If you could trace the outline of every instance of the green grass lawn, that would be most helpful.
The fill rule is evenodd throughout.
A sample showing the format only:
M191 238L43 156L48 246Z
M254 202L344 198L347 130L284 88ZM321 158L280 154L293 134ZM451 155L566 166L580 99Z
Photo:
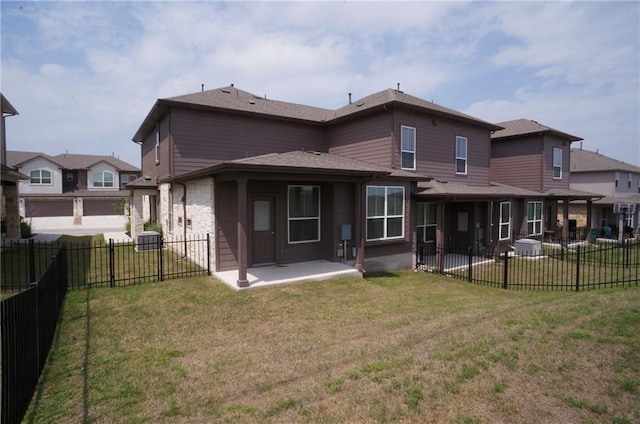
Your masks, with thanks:
M207 423L211 422L336 423L346 422L527 423L635 423L640 421L640 288L629 288L582 292L535 292L492 289L433 274L403 273L363 279L345 279L236 293L210 276L117 288L98 288L68 292L56 341L26 422Z

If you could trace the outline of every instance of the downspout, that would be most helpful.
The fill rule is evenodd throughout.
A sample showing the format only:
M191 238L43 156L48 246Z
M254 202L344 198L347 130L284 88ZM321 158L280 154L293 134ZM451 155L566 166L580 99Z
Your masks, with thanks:
M183 258L187 257L187 190L186 185L182 183L176 182L176 184L183 186L183 195L181 199L183 208L183 231L184 249L184 253Z

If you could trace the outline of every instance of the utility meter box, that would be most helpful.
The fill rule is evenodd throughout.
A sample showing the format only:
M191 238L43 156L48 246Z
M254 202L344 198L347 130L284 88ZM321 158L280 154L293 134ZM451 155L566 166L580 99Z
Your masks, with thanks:
M340 228L341 232L341 240L351 240L352 238L352 225L350 224L342 224Z

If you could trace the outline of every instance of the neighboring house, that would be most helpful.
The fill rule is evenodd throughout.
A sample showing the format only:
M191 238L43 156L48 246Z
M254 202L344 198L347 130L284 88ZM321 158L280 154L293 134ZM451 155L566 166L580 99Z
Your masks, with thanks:
M526 209L529 199L544 201L545 193L490 181L491 134L502 127L396 90L385 90L333 110L270 100L230 86L156 101L132 140L141 145L143 177L127 186L132 189L132 233L141 232L146 215L160 223L166 233L183 235L209 233L213 236L212 270L238 270L238 285L246 286L246 267L262 264L283 264L321 259L332 261L346 260L361 271L392 270L414 266L417 245L427 245L427 254L434 253L435 244L452 248L496 251L505 248L513 239L514 229L531 225L534 232L542 231L543 223L536 218L526 222ZM145 200L153 210L145 212Z
M587 210L591 210L592 199L599 196L587 190L574 189L570 187L570 171L569 164L571 143L582 139L528 119L519 119L496 124L504 128L491 134L491 180L537 192L544 197L536 199L526 199L526 204L518 204L516 209L526 211L521 227L515 226L514 231L521 236L542 236L560 231L564 240L577 237L569 219L569 205L573 202L586 202ZM589 234L589 228L585 228L585 232ZM562 219L556 219L560 213Z
M620 216L614 213L613 207L616 203L625 204L640 204L640 167L617 160L599 153L580 149L571 149L571 174L570 187L580 190L588 190L600 194L602 198L593 202L594 211L591 221L592 228L597 229L600 236L610 235L615 236L618 230ZM626 214L623 218L623 226L634 230L636 234L640 225L638 218L638 207L634 214ZM586 221L585 205L577 204L570 207L570 214L580 221Z
M129 192L123 186L140 177L140 169L112 156L70 154L66 153L53 156L37 152L7 151L7 159L9 164L29 178L20 182L20 213L25 217L62 216L73 216L75 223L80 224L83 216L110 215L116 214L116 206L124 196L128 198Z
M0 125L0 137L1 173L0 177L1 201L0 216L1 214L2 237L13 239L20 237L19 191L19 180L29 178L7 164L6 135L6 128L5 117L18 115L18 112L5 97L0 92L1 107L2 117Z

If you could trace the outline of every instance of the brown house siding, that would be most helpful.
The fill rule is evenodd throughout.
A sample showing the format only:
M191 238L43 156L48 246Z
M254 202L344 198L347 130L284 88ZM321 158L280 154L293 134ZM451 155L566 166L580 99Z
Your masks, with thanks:
M542 154L541 156L542 141L539 136L533 136L515 140L497 140L492 142L491 159L491 181L507 184L537 191L542 191L541 177L542 163Z
M485 129L439 117L414 114L402 111L396 111L395 127L395 134L394 153L396 157L395 163L400 167L400 126L407 126L416 128L416 164L417 172L424 175L432 176L449 181L454 181L470 185L486 185L489 180L490 142L490 132ZM462 136L467 138L467 175L458 175L455 171L455 148L456 136Z
M238 230L237 223L237 190L236 181L217 183L215 190L215 204L217 228L216 247L216 256L217 271L223 271L237 269L237 261L238 241L237 234Z
M176 176L220 161L225 161L277 152L278 153L297 150L327 151L325 131L319 126L222 113L215 113L175 108L172 112L172 136L174 140L174 171Z
M392 166L392 139L393 117L390 113L386 112L339 125L330 129L329 134L330 143L329 152L330 153L364 161L384 166Z
M147 135L142 145L142 168L145 176L150 176L154 181L156 177L165 177L171 173L170 143L171 141L169 130L169 118L165 117L160 124L160 161L156 163L155 156L156 133L155 129Z

